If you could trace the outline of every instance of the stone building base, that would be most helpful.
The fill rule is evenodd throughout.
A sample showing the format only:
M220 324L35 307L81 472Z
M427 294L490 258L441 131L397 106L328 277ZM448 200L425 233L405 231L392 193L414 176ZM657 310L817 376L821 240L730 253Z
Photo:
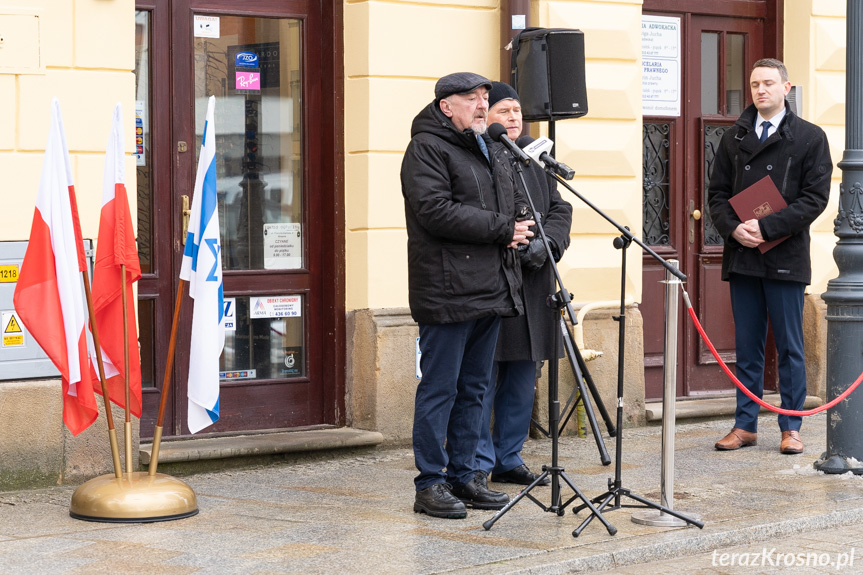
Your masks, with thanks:
M114 473L107 425L101 396L97 396L100 407L100 415L92 425L76 437L71 434L62 422L61 380L57 379L0 382L0 491L48 486L67 483L76 484L106 473ZM124 446L124 411L114 405L112 410L122 461ZM139 426L136 418L132 423L133 469L137 469L138 462Z

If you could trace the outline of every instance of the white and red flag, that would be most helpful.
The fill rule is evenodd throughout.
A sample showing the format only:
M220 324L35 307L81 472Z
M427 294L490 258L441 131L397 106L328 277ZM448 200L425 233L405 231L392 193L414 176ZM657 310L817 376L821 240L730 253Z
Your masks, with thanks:
M128 329L130 412L140 418L142 411L141 374L135 311L133 285L142 276L125 183L124 146L121 103L117 103L114 109L111 132L107 144L102 196L102 203L92 289L94 313L110 400L125 409L125 384L123 314L126 314ZM95 391L101 394L102 390L97 373L93 371ZM125 309L121 297L124 281L127 298ZM121 269L125 264L125 278Z
M71 170L59 103L56 97L52 103L51 122L28 247L21 268L13 299L14 307L26 328L56 366L62 375L63 420L73 435L78 435L96 420L98 413L91 375L87 337L87 314L81 274L87 268Z

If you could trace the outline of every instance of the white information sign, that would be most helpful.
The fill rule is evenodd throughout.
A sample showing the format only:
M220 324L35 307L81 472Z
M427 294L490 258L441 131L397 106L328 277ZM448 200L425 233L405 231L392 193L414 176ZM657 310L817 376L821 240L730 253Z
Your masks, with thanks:
M194 15L193 28L195 37L214 38L220 38L220 18L216 16Z
M264 224L263 234L264 238L264 269L297 269L302 268L302 225L298 223L277 223L273 224Z
M681 116L681 49L680 18L646 15L642 15L642 65L643 69L642 82L642 114L646 116Z
M302 295L291 295L289 296L258 296L250 297L250 315L252 319L288 317L302 317Z
M226 331L236 331L236 298L224 298L223 324Z

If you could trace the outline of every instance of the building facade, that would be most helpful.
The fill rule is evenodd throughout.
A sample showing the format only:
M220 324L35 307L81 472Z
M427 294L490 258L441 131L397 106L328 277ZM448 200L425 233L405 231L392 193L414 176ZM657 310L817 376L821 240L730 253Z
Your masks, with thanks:
M123 103L127 140L127 177L143 272L137 292L145 413L133 428L143 444L152 436L164 384L170 380L164 429L166 439L187 439L185 404L191 310L177 277L207 97L216 94L217 162L226 310L231 321L222 362L221 420L202 436L341 427L378 431L390 442L409 440L416 380L416 328L407 309L406 234L398 171L413 117L432 99L435 80L456 70L507 80L510 38L523 26L582 30L585 38L585 74L589 111L583 118L531 124L533 135L554 133L556 157L577 170L571 187L663 257L679 261L695 309L725 360L734 363L727 286L718 278L722 247L703 209L714 143L749 102L748 70L759 57L780 57L788 66L800 115L826 129L835 162L841 157L844 139L845 1L837 0L628 1L462 0L451 2L255 0L239 3L222 0L35 0L25 9L0 1L0 183L7 223L0 229L0 245L27 241L47 133L51 97L61 99L85 238L97 239L104 151L114 102ZM573 193L561 192L573 206L572 244L558 267L581 318L577 331L586 348L604 352L588 366L606 405L613 407L617 376L618 325L613 319L622 295L626 302L625 412L629 425L644 422L644 404L661 396L664 270L635 244L622 252L612 246L618 230ZM61 428L60 382L49 369L13 372L0 381L0 488L81 480L110 469L102 419L75 439ZM836 272L831 255L840 173L836 169L830 206L813 227L813 279L806 312L811 394L823 395L824 307L819 296ZM682 313L679 334L678 396L696 398L730 394L734 391ZM173 370L165 374L175 302L182 302ZM23 351L4 347L0 351L0 372ZM572 389L573 377L562 363L563 394ZM10 312L13 283L0 284L9 296L0 307Z

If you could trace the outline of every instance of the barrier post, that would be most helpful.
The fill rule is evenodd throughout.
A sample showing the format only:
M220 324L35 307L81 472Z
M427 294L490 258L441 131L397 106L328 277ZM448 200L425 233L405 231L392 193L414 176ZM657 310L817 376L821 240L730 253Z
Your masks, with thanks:
M663 360L663 373L664 379L663 396L661 456L661 476L660 480L661 494L661 505L673 511L674 487L674 449L676 410L676 397L679 299L680 280L666 270L665 315L665 336ZM659 510L650 510L632 514L632 521L639 524L663 527L686 526L687 522ZM679 267L678 260L669 259L668 263L675 268Z

